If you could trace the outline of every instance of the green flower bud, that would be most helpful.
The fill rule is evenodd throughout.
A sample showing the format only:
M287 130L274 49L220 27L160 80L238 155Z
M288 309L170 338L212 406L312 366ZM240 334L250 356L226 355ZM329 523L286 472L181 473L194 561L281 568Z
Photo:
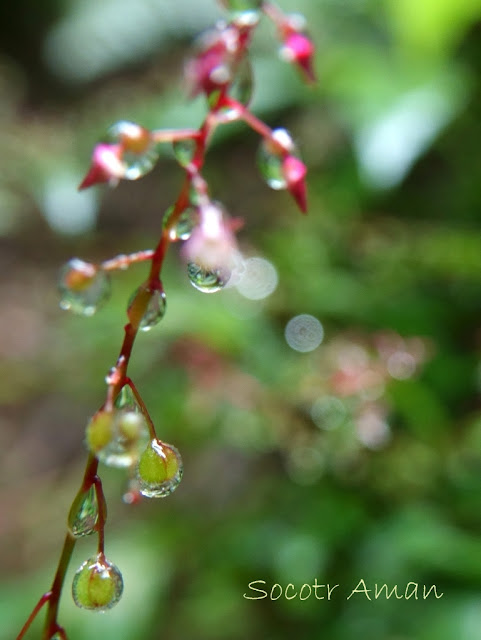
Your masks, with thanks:
M95 455L109 444L112 438L113 432L113 412L109 412L101 410L94 415L87 426L86 433L86 440L89 450Z

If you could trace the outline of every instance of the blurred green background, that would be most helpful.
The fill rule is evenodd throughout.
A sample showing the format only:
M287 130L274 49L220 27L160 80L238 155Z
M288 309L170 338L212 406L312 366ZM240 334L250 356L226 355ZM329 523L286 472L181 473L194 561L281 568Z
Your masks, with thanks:
M182 450L185 479L171 499L124 505L125 473L107 470L102 473L109 506L106 555L124 572L125 594L117 608L103 616L74 609L66 586L60 617L72 640L104 639L225 640L306 638L404 640L481 640L481 223L481 1L466 0L282 0L284 10L304 12L317 47L318 86L307 89L289 66L278 60L272 25L261 25L252 51L257 82L253 110L271 125L290 129L309 168L309 217L300 217L287 193L270 191L260 178L254 161L259 139L242 125L226 126L215 139L205 168L213 196L246 222L238 238L244 254L268 259L278 274L278 289L264 300L249 300L232 289L207 297L191 287L175 246L169 255L164 279L169 311L159 328L138 338L131 371L162 437ZM57 307L57 268L73 255L93 261L154 246L164 213L176 197L183 174L167 150L155 170L141 181L78 194L76 188L86 171L92 146L112 122L128 118L149 127L198 126L206 110L202 100L187 101L180 77L192 38L222 15L214 0L20 0L0 5L0 377L0 639L13 639L40 595L49 587L64 534L65 517L83 472L83 426L104 399L104 376L116 358L122 336L126 300L145 275L145 264L115 276L113 300L91 320L68 316ZM249 581L301 585L339 583L330 600L246 600ZM304 354L290 348L284 336L287 322L302 313L321 321L325 338L318 348ZM362 594L346 599L362 578L367 586L420 584L420 598L367 600ZM80 540L69 575L94 551L94 540ZM443 598L421 598L423 585L436 585ZM39 624L28 637L39 637Z

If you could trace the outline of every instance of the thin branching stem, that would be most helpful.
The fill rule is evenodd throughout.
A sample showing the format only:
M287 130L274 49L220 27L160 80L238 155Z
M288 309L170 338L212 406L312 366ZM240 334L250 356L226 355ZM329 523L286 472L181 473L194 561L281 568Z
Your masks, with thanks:
M193 142L193 155L184 167L185 178L177 198L164 223L156 248L115 257L77 273L71 283L81 287L100 270L107 272L125 269L135 263L151 261L148 276L140 291L162 292L161 272L168 249L175 238L174 230L185 210L191 206L209 208L210 197L207 183L201 173L210 141L218 125L241 119L262 137L275 143L272 129L252 114L248 108L230 96L231 86L221 84L218 90L212 90L210 70L206 76L203 64L209 64L210 58L201 52L193 68L196 74L194 93L204 92L209 98L209 110L199 129L161 129L150 131L136 125L131 125L124 138L114 144L99 144L94 151L92 167L79 188L86 188L99 182L116 183L123 177L123 152L136 153L148 146L189 140ZM114 412L116 398L125 385L129 386L147 423L151 439L157 438L154 424L136 386L127 374L134 344L150 301L148 295L137 295L134 301L135 307L124 327L124 335L117 362L107 375L107 393L101 411ZM66 640L66 631L58 624L58 612L61 595L76 539L71 530L67 531L51 589L40 598L16 639L22 640L41 609L46 605L47 611L41 640L50 640L55 635ZM208 54L219 57L219 64L226 62L222 57L225 53L234 72L239 69L248 49L256 23L242 24L234 21L223 27L225 32L218 32L220 39ZM76 497L94 487L97 501L98 517L95 527L98 537L98 557L104 557L105 531L107 516L106 502L98 471L99 459L91 452L88 457L80 490ZM266 0L262 5L262 10L275 24L281 37L293 28L281 10ZM305 201L301 183L303 176L291 175L288 187L301 206ZM232 53L232 42L237 42L237 49ZM305 67L306 61L297 60L297 64ZM221 49L227 41L229 45L226 50ZM295 165L298 174L302 167ZM283 157L288 153L281 149Z

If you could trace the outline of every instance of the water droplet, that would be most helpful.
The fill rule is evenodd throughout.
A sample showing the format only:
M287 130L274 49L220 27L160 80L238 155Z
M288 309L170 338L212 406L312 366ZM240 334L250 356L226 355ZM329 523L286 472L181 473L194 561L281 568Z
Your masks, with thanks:
M129 180L135 180L145 175L151 171L158 159L159 155L155 144L152 140L150 132L146 129L134 123L126 121L120 121L111 126L107 134L108 142L122 145L122 161L125 168L123 178Z
M259 21L262 2L262 0L222 0L222 3L229 12L230 19L236 22L239 26L254 26Z
M135 397L133 392L131 388L128 384L125 384L120 391L117 396L114 403L116 408L120 410L140 412L140 408Z
M213 293L219 291L224 288L230 278L230 274L226 270L216 269L206 269L190 261L187 266L187 273L192 285L201 292L208 293Z
M262 176L269 186L275 190L279 190L287 188L287 181L283 171L283 161L287 154L297 156L295 146L289 133L284 129L277 129L273 131L271 138L265 138L262 140L259 148L257 160L259 169Z
M301 352L308 352L312 351L318 347L322 341L324 336L324 331L321 323L313 316L306 314L301 314L291 319L286 326L285 331L285 337L288 344L292 349Z
M171 222L171 218L175 208L173 206L168 209L164 215L163 224L164 228L168 227L172 224L171 228L169 230L169 237L171 241L187 240L191 235L193 230L199 221L199 215L198 210L194 207L189 207L181 213L177 221L173 225Z
M243 105L246 106L250 103L252 97L254 84L252 66L248 58L244 58L236 69L234 82L232 84L229 93L230 96Z
M174 154L181 167L187 167L192 161L194 157L196 151L197 145L196 140L192 139L185 139L181 140L173 141L173 148Z
M113 607L120 600L123 590L123 581L122 576L118 568L104 557L102 553L90 558L81 565L74 576L72 586L72 595L75 603L78 607L99 612L105 611Z
M107 385L115 385L119 383L121 378L121 375L118 368L116 367L111 367L105 377L105 381Z
M240 294L246 298L253 300L261 300L273 293L277 286L278 282L278 276L275 267L268 261L259 257L251 257L243 261L243 269L236 287Z
M76 537L80 537L89 535L95 532L95 528L98 520L98 505L95 487L93 484L88 490L79 492L72 504L68 517L68 526L72 534Z
M204 191L198 190L194 184L192 184L189 193L189 201L191 206L196 209L201 206L205 204L207 197Z
M127 312L129 319L133 326L137 326L141 331L148 331L158 324L165 314L166 306L166 296L162 289L157 288L153 289L148 285L143 285L139 286L129 300Z
M115 410L111 412L103 411L97 412L87 426L86 437L88 447L98 460L107 466L118 468L130 467L138 461L139 456L149 439L149 431L144 416L136 410Z
M92 316L97 310L110 296L110 279L108 274L94 265L83 261L77 258L72 258L60 269L58 287L61 297L59 305L62 309L71 311L79 315Z
M182 460L180 454L176 448L154 438L140 457L137 474L137 479L139 483L139 489L141 494L147 497L165 497L171 494L176 488L181 481L183 470Z
M229 97L244 106L248 106L252 97L254 84L252 66L248 58L243 58L239 65L236 67L234 77L229 89ZM234 106L222 107L219 113L225 122L235 120L241 116L240 110Z

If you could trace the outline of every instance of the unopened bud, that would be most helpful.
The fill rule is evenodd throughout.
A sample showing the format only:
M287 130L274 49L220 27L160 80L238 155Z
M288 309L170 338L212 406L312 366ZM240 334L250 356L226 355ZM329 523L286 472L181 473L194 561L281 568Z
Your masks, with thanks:
M123 178L125 173L125 166L122 160L122 149L121 145L101 143L95 146L89 171L80 185L79 190L87 188L95 184L104 183L109 183L114 186L119 179Z
M315 49L311 39L305 34L297 32L291 32L286 38L280 51L281 57L287 61L296 65L304 74L309 81L314 82L316 79L313 67L313 60Z
M294 156L286 156L282 163L282 171L285 178L287 190L291 193L303 213L307 213L307 191L305 179L307 173L307 169L304 163L298 158Z

